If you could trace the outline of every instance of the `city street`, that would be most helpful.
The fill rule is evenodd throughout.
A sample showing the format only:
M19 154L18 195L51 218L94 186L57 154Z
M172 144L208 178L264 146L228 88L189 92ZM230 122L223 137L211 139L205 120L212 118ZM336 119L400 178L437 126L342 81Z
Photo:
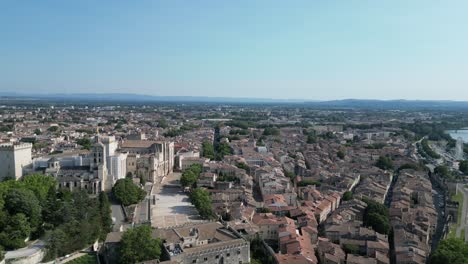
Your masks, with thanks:
M125 224L125 217L123 212L122 207L119 203L115 202L114 201L111 205L111 209L113 224L113 231L116 232L120 231L120 227Z

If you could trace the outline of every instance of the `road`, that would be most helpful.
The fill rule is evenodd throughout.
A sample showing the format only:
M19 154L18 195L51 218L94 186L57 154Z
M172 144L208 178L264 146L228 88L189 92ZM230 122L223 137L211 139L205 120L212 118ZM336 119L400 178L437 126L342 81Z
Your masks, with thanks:
M123 212L122 207L119 203L115 202L114 204L114 201L111 205L111 209L113 222L113 231L116 232L120 231L120 227L125 224L125 217Z
M35 254L39 251L45 247L44 241L38 240L29 245L28 247L19 249L12 251L7 251L5 255L5 260L11 259L15 259L30 256Z

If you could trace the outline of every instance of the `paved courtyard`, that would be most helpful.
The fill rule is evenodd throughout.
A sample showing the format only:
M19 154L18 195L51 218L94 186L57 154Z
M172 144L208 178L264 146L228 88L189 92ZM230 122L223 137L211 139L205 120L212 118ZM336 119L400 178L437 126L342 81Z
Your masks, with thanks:
M173 173L165 178L161 184L155 184L152 195L151 208L151 218L152 226L161 228L175 226L184 224L188 222L192 222L201 221L197 211L195 208L190 202L188 195L181 190L179 183L180 173Z

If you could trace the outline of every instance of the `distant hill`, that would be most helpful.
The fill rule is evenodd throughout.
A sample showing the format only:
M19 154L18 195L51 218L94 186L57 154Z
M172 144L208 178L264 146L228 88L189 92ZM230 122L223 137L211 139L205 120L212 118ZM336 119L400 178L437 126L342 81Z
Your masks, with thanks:
M222 103L304 103L304 100L273 99L263 98L234 98L226 97L182 96L158 96L124 93L98 93L94 94L88 93L60 94L27 94L29 95L13 93L0 93L1 97L16 98L47 99L52 100L70 100L104 101L108 102L112 101L123 102L191 102Z
M432 110L468 110L468 102L464 101L432 100L384 100L362 99L352 99L321 101L317 101L294 99L243 98L191 96L158 96L124 93L95 93L47 94L25 94L0 92L0 100L12 100L16 99L27 100L29 99L34 100L68 101L73 102L73 101L108 102L142 102L165 102L210 103L247 103L288 104L296 104L302 106L321 108L348 109L376 109L415 110L419 109Z
M337 108L347 108L370 109L385 109L406 110L417 109L438 110L463 109L468 110L468 102L464 101L432 100L375 100L353 99L347 99L343 100L322 101L318 102L309 102L305 104L316 107Z

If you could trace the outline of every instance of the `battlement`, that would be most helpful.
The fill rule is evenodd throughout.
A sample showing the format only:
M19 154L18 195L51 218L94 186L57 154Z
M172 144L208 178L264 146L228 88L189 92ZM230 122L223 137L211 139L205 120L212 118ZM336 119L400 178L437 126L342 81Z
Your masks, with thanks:
M0 144L0 151L12 151L26 149L30 149L32 148L32 144L30 143L2 143L4 144Z

